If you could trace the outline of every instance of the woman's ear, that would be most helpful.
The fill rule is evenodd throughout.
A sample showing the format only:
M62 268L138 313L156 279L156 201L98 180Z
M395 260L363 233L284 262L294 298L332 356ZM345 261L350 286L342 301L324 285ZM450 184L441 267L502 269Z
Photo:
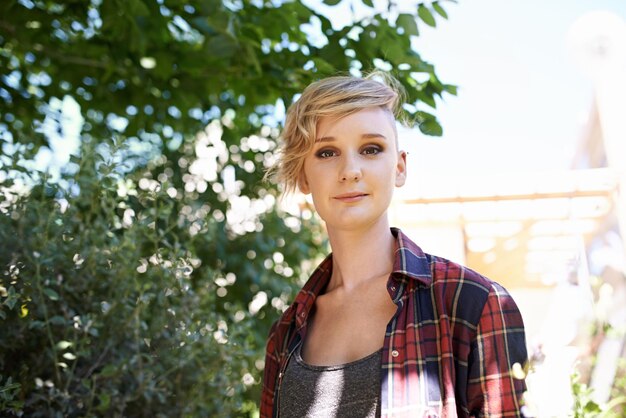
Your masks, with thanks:
M399 151L398 155L398 159L396 167L396 173L395 186L400 187L404 185L406 180L406 168L407 170L406 162L406 158L407 154L406 151Z

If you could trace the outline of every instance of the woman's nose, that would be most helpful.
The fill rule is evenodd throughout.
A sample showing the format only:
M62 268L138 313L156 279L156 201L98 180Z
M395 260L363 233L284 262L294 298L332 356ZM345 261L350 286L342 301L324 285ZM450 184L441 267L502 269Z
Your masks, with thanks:
M360 167L358 163L357 158L351 156L347 156L344 161L340 174L340 181L344 182L347 181L358 181L362 178L362 173Z

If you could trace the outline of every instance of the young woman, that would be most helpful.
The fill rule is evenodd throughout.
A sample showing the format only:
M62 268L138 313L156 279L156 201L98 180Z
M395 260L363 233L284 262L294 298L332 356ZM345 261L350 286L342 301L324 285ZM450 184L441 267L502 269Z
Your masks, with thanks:
M470 416L519 417L525 385L523 379L516 379L512 372L514 364L524 365L527 359L523 322L516 304L502 286L463 266L425 253L397 228L390 228L387 213L394 189L405 184L408 156L398 148L394 114L400 105L398 91L389 80L381 82L373 78L331 77L311 84L288 110L281 153L276 169L277 178L289 193L297 189L306 194L311 194L316 211L325 223L332 252L317 268L289 307L271 329L267 345L261 409L261 417L465 417Z

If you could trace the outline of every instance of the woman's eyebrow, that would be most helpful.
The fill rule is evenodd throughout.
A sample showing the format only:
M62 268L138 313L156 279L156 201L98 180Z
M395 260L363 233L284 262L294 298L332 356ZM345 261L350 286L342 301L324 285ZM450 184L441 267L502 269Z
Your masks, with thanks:
M336 140L336 138L331 136L325 136L323 137L318 138L314 141L317 143L318 142L332 142Z
M373 133L366 133L361 136L363 139L380 138L385 139L386 141L387 137L386 136L380 133L375 133L375 132Z
M386 136L380 133L372 132L374 133L365 133L361 135L361 138L364 139L381 138L386 140L387 138ZM324 136L324 137L317 138L315 142L331 142L336 141L336 138L332 136Z

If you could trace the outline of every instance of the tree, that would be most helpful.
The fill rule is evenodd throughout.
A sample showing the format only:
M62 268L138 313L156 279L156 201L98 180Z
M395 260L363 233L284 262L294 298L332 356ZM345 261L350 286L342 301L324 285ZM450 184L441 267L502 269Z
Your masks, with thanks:
M0 78L1 191L0 204L0 411L35 416L127 415L132 416L242 416L256 410L265 338L270 324L286 306L324 248L319 225L306 207L293 213L276 208L280 190L262 181L264 169L271 164L280 128L280 114L313 79L341 72L357 73L378 67L395 74L407 91L406 115L428 135L442 134L436 118L426 111L443 92L455 93L455 87L441 83L430 65L409 44L421 24L435 25L434 13L446 17L439 2L415 4L415 14L399 13L394 2L385 11L373 10L371 0L361 2L368 16L338 28L324 14L298 1L134 0L10 0L0 3L0 63L5 72ZM57 153L75 128L79 145L58 173L42 171L34 162L50 147ZM67 104L77 103L80 116L70 114ZM340 1L324 1L334 10Z

